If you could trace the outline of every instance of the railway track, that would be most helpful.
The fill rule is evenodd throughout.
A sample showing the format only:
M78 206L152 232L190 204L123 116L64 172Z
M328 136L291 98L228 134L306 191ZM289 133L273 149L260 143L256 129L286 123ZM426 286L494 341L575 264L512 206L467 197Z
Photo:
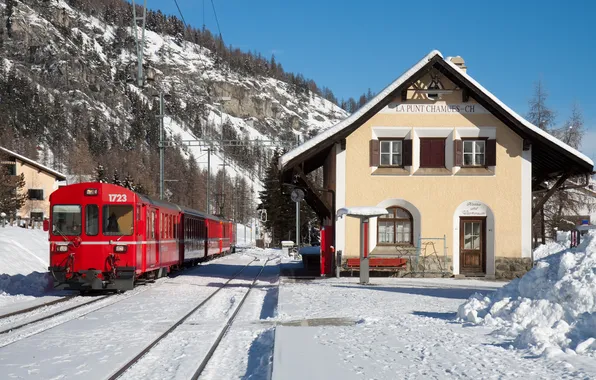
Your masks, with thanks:
M0 321L4 320L4 319L18 315L29 313L36 310L46 307L55 305L69 300L77 296L78 295L69 295L55 300L38 305L23 309L12 312L5 314L0 315Z
M107 379L112 380L120 378L127 371L136 364L159 343L163 341L168 336L206 304L217 294L222 290L227 287L230 282L234 280L248 267L258 259L256 257L237 272L221 286L181 318L165 332L158 337L153 341L149 345L112 375ZM203 359L194 373L192 379L197 379L201 374L207 365L223 338L226 334L258 279L270 260L271 259L267 259L257 274L249 285L248 289L230 317Z
M66 313L97 302L103 300L111 295L106 295L95 298L91 301L76 305L42 317L14 326L8 328L0 331L0 335L2 335L34 324ZM25 310L21 312L13 315L22 314L32 310ZM48 306L45 304L41 306ZM34 310L38 308L33 308Z

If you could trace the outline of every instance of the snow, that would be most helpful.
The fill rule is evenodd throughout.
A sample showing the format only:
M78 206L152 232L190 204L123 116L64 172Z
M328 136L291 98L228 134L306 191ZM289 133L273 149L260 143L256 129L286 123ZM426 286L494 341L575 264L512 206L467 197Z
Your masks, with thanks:
M159 279L153 284L138 287L121 295L111 297L4 335L0 336L0 372L7 378L43 379L84 376L89 380L107 378L215 290L252 260L258 258L228 287L223 289L162 342L155 346L139 363L124 374L122 379L187 379L197 367L202 355L208 350L213 340L246 291L249 284L268 258L276 258L279 251L254 249L245 252L222 257L183 272L177 277ZM218 350L224 350L225 355L216 353L212 362L205 370L204 378L231 379L250 375L254 370L263 373L269 371L266 349L258 350L265 359L261 360L247 354L267 342L267 332L272 326L258 322L275 314L275 303L271 300L273 289L277 289L278 262L274 260L268 262L261 279L248 297L232 328L224 338Z
M363 206L365 207L356 207L340 208L337 213L337 218L339 219L345 215L350 216L363 216L374 217L388 214L388 212L385 208L375 207L369 207Z
M273 379L295 380L344 379L510 379L523 377L533 379L592 378L596 375L596 363L578 358L563 362L547 358L535 358L517 350L509 349L507 340L489 334L491 330L484 326L469 328L455 322L456 312L462 301L477 291L491 292L500 288L504 283L474 280L441 279L371 278L372 285L357 285L358 279L343 277L310 281L294 281L282 279L279 296L278 317L273 319L276 324L273 371Z
M516 279L494 294L490 295L476 294L458 308L458 316L461 320L491 328L497 334L510 340L512 347L530 350L533 354L549 357L581 354L592 358L596 357L596 295L596 231L590 231L584 237L579 247L550 255L536 262L535 267L520 279Z
M27 275L33 272L47 272L49 263L49 252L48 233L38 229L27 229L8 225L0 230L0 274L15 275Z

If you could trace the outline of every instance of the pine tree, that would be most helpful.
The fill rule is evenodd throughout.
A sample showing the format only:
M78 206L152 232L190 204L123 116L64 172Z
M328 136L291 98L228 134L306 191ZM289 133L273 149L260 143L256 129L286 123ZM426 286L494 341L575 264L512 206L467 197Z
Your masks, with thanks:
M120 179L119 173L118 173L117 169L114 169L112 180L112 184L120 186L123 186L123 182Z
M277 164L281 153L277 149L274 153L269 166L266 171L264 183L264 190L259 195L262 206L267 212L267 220L264 227L271 232L273 244L279 244L280 241L287 238L292 234L293 225L295 221L293 217L295 206L290 197L290 192L287 188L283 186Z
M133 180L129 173L127 174L123 182L122 186L132 191L135 191L135 188Z
M25 187L25 181L24 174L14 176L10 174L6 166L0 165L0 212L3 212L11 216L15 215L15 212L25 204L27 197L27 193L24 191Z
M95 169L95 180L96 182L105 183L109 183L109 181L107 179L104 167L100 164L98 164L98 165Z
M12 38L12 22L13 24L12 18L14 11L15 0L6 0L6 11L5 9L6 17L6 25L7 33L9 38Z
M548 94L541 80L539 80L535 85L535 90L533 98L529 102L530 109L527 116L528 121L537 126L541 129L547 131L554 125L556 113L546 105Z
M569 118L565 123L563 128L559 132L555 134L558 138L575 149L579 149L581 146L582 139L585 133L583 115L581 110L578 104L574 103L572 107L571 114Z

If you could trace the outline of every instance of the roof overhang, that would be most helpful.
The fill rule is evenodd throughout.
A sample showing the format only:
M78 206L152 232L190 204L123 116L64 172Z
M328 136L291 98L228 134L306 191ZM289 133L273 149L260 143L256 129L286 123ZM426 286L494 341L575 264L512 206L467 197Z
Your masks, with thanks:
M13 157L32 166L53 176L58 180L62 181L66 180L66 175L41 164L33 160L14 152L0 146L0 153L10 157Z
M436 69L461 88L466 90L470 96L507 126L524 139L524 147L532 146L532 175L534 185L557 177L564 173L575 175L591 174L594 170L594 162L583 154L530 123L512 110L452 62L443 58L440 52L434 50L426 56L349 117L280 157L279 166L282 173L290 172L295 166L301 166L303 171L307 173L321 166L326 156L332 147L350 134L380 111L410 86L430 71Z

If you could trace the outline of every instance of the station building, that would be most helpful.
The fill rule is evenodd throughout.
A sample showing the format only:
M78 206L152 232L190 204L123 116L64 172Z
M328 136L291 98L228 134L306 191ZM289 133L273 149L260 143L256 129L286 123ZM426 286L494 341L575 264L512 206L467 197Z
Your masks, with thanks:
M589 180L595 164L588 157L533 125L509 108L470 76L461 57L443 57L439 51L432 51L351 116L282 156L279 165L285 182L300 186L306 191L305 201L318 213L324 227L335 232L332 239L335 250L341 250L344 260L359 257L359 221L353 218L335 219L336 211L343 207L372 206L387 208L389 215L370 219L367 234L367 254L371 257L396 257L408 251L424 256L421 248L434 240L435 256L445 256L449 274L503 278L517 275L531 266L533 217L540 211L543 202L534 201L534 192L541 192L541 199L547 199L557 190L578 183L569 180ZM320 191L310 183L306 175L323 166L325 192Z

